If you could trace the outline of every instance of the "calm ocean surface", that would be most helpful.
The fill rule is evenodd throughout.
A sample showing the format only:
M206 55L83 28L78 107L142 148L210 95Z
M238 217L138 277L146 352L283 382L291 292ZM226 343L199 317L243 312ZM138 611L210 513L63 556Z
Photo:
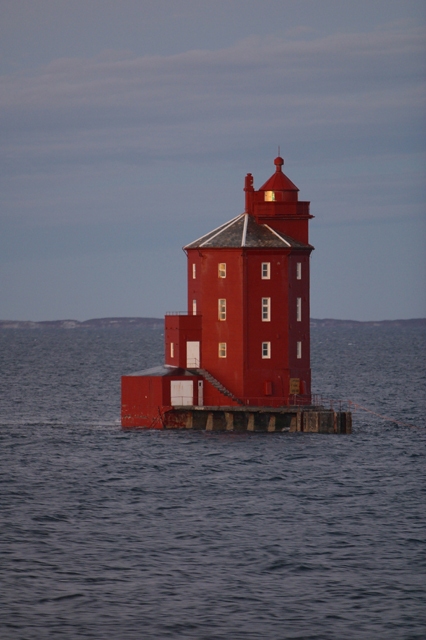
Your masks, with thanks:
M0 506L0 639L87 639L308 640L426 639L426 417L425 328L418 327L316 328L312 332L313 391L337 399L347 399L405 424L397 424L363 411L354 412L354 433L350 436L307 434L224 434L120 430L120 374L163 363L162 331L142 329L0 330Z

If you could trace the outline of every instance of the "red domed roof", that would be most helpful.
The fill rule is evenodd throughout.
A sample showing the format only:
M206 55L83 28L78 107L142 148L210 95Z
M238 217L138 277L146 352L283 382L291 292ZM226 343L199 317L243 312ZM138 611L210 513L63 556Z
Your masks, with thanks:
M282 172L282 167L285 161L279 155L274 161L276 168L276 172L260 187L259 191L299 191L296 185Z

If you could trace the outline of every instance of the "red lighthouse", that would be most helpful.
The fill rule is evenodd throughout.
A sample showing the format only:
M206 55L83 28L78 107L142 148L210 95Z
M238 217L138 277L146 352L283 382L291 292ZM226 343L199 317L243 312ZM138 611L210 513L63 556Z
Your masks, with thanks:
M258 191L254 189L252 174L247 174L245 181L245 212L184 247L188 260L188 314L168 314L165 320L165 366L122 377L122 424L126 427L176 427L236 430L299 430L349 432L350 414L335 413L311 404L309 284L309 260L312 249L308 239L309 203L298 199L298 189L282 171L284 160L279 156L274 160L275 172Z

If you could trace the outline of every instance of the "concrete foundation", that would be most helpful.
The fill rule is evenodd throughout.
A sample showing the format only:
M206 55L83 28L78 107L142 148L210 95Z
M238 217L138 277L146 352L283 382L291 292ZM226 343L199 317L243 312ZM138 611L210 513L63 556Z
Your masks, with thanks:
M167 429L179 429L200 430L224 432L301 432L331 434L350 434L352 430L352 413L344 411L336 411L319 407L295 407L291 406L278 408L258 407L176 407L163 413L163 427Z

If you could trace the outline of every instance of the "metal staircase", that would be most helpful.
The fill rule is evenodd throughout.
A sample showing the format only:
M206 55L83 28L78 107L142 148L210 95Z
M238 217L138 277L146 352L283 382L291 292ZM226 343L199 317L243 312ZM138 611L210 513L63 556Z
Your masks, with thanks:
M221 393L226 396L230 398L235 402L241 405L244 405L244 402L238 398L223 385L213 376L207 371L203 369L197 369L197 373L201 375Z

